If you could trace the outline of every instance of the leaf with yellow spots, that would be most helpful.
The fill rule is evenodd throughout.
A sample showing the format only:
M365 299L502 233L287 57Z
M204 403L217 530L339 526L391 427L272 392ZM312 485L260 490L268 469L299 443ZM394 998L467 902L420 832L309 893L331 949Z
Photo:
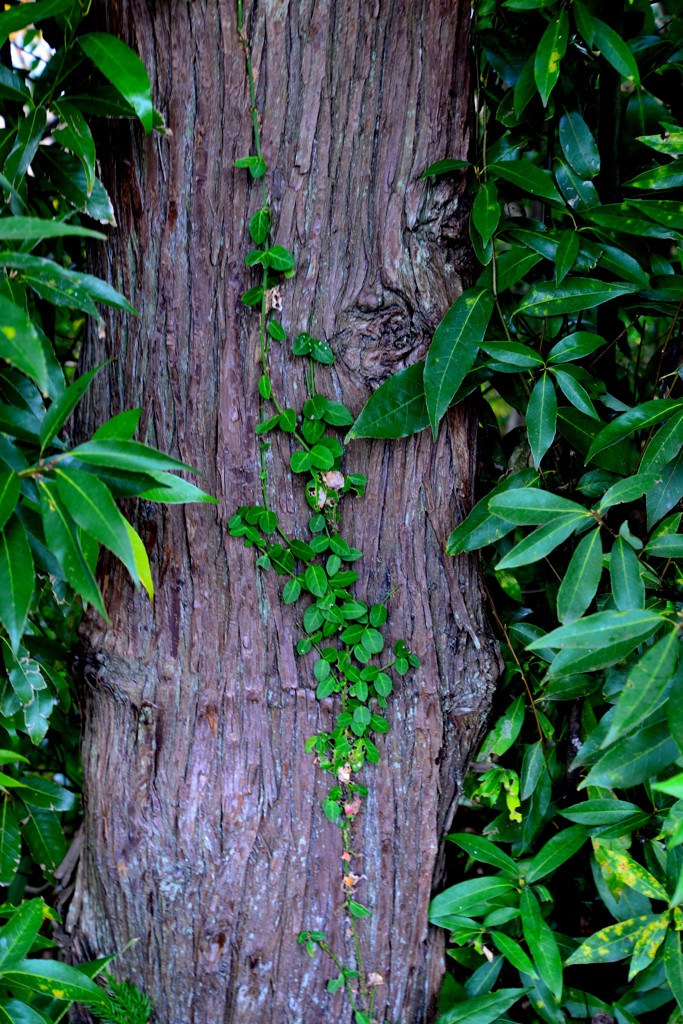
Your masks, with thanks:
M666 935L670 917L670 913L666 912L657 916L645 925L638 936L635 943L628 976L629 982L638 973L651 963Z
M634 860L627 853L606 848L602 852L603 859L611 868L618 881L624 886L631 888L647 897L668 902L668 896L663 886L644 868Z
M613 962L623 959L631 953L637 939L644 927L654 919L652 915L644 915L623 921L598 931L588 938L565 962L565 966L598 962Z
M566 11L562 10L557 18L552 20L543 34L534 59L534 77L543 105L546 106L550 95L559 77L560 63L565 54L567 47L569 23Z
M45 905L43 899L37 898L28 901L24 901L6 924L0 930L0 974L7 967L24 957L31 947L43 923Z
M109 1003L108 997L93 981L80 971L68 965L52 960L31 960L26 959L13 962L3 974L3 983L11 988L16 985L60 999L108 1007Z

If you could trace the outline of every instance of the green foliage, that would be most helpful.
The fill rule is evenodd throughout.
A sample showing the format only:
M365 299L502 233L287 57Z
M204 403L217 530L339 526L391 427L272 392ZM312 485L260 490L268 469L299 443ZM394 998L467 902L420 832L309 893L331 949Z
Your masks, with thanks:
M408 393L398 375L377 389L349 436L402 436L438 423L449 404L473 394L479 404L488 491L448 540L449 553L482 550L493 619L504 647L506 670L499 698L501 713L485 741L458 818L473 830L449 836L477 871L433 899L430 920L449 930L459 986L450 985L442 1000L440 1021L584 1020L601 1011L626 1024L655 1011L673 1024L683 1012L683 959L681 955L683 844L683 667L679 634L683 620L683 438L681 336L683 208L676 190L683 181L683 128L678 125L683 33L681 3L527 0L478 0L475 42L479 66L479 149L469 174L470 236L482 267L479 278L445 315L424 363L412 367ZM424 174L464 173L464 165L441 160ZM474 296L488 315L473 323L462 314Z
M321 808L327 819L339 828L342 845L341 910L354 943L355 967L345 968L322 931L301 931L298 939L312 957L319 948L335 965L340 975L328 982L328 992L346 988L356 1024L373 1024L374 988L383 981L375 972L365 975L358 924L372 913L357 899L362 867L351 865L359 856L352 829L369 791L359 778L367 763L376 764L380 756L375 736L389 731L389 723L382 713L395 686L390 672L400 677L421 664L400 639L387 651L382 629L386 623L389 594L373 605L354 597L353 588L360 575L352 567L363 555L340 534L340 502L346 494L364 495L366 476L344 472L345 449L335 432L354 423L348 408L320 392L316 385L316 365L331 366L335 357L327 341L302 332L291 343L291 354L301 361L305 398L300 411L283 407L270 377L269 360L271 342L287 345L286 331L273 317L269 294L294 271L295 257L281 246L270 245L271 216L264 177L267 167L260 151L259 123L253 115L255 154L234 162L261 181L261 208L249 219L249 234L258 248L247 253L245 265L261 270L261 283L246 290L241 302L258 309L262 377L258 381L259 421L256 427L261 457L262 505L240 506L229 521L229 533L257 552L256 565L263 571L273 571L283 579L282 599L285 604L302 603L298 655L314 654L313 671L317 699L331 702L334 716L327 729L306 739L305 750L330 777L331 786ZM266 435L279 428L291 439L290 470L299 477L311 514L294 536L287 536L268 500L266 457L272 446ZM245 55L253 105L254 80L248 43L242 29L242 7L238 0L238 31ZM395 378L394 396L404 386L408 403L414 367ZM475 296L472 310L466 309L462 317L473 322L482 316ZM390 432L406 412L392 408ZM420 400L424 408L421 365L419 371ZM306 541L300 537L307 527Z
M74 378L74 368L85 329L85 314L99 319L98 304L136 314L130 303L109 284L85 272L84 240L106 238L92 223L113 224L112 204L96 173L95 144L85 115L138 116L147 132L164 124L152 106L149 78L139 58L119 39L100 33L78 35L79 25L90 5L79 0L42 0L11 6L0 15L0 34L17 66L0 65L0 187L3 199L0 221L0 629L0 881L9 896L0 913L6 922L0 930L0 1019L24 1024L60 1018L74 1000L85 1003L107 1020L147 1020L149 1013L122 1010L113 979L107 995L92 979L112 959L76 968L32 955L56 944L39 933L46 919L56 916L41 899L21 900L28 885L54 882L76 817L78 780L78 723L71 719L71 688L66 661L83 605L107 616L94 574L100 543L123 560L135 584L143 583L152 597L151 571L143 542L116 506L116 498L136 496L169 502L213 500L174 474L187 466L133 439L140 410L114 416L86 444L74 445L69 435L69 419L100 367ZM45 57L48 42L55 57Z

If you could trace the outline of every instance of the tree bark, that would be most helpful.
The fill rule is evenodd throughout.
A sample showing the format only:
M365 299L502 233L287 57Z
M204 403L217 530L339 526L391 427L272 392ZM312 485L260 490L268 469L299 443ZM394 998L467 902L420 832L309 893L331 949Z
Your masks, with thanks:
M332 703L317 701L310 659L296 656L297 611L281 603L279 578L255 569L255 553L227 534L227 520L237 507L261 498L257 445L258 315L240 304L240 294L256 280L244 266L248 217L261 206L260 187L232 162L252 151L248 86L232 0L109 0L106 25L140 52L171 135L146 138L126 122L111 126L111 159L103 174L115 201L118 229L98 257L100 270L138 305L140 320L112 318L86 349L86 364L115 360L95 381L83 430L128 407L143 407L139 436L197 467L221 506L165 507L140 502L130 511L150 553L157 591L153 605L133 590L119 564L104 559L100 569L111 625L90 617L83 647L85 844L69 921L83 952L112 952L137 935L119 968L151 994L161 1024L348 1023L348 997L325 991L334 970L320 955L312 962L295 939L300 929L323 929L347 966L355 957L340 905L340 831L319 810L330 781L304 752L304 741L330 721ZM434 328L469 278L463 182L453 179L418 180L432 160L467 155L471 122L468 4L462 0L298 0L258 0L245 7L277 242L294 249L298 273L282 286L282 321L290 339L304 329L331 342L336 366L318 369L319 388L359 413L373 386L424 354ZM386 979L377 992L376 1019L415 1024L434 1020L443 967L443 934L427 926L428 903L439 862L439 841L451 823L468 761L483 728L500 663L483 618L480 585L473 560L444 556L445 538L471 505L476 467L476 416L462 405L448 414L435 444L427 431L401 442L352 442L345 470L368 475L366 498L345 500L342 533L365 553L356 595L377 601L392 588L386 642L403 637L422 660L421 669L401 679L389 704L390 733L377 739L382 759L364 773L370 792L357 826L364 876L358 898L373 910L360 927L364 967ZM278 435L267 458L269 495L287 532L305 538L309 512L301 484L288 473L290 438ZM303 382L289 342L271 347L271 374L276 391L297 409L303 402Z

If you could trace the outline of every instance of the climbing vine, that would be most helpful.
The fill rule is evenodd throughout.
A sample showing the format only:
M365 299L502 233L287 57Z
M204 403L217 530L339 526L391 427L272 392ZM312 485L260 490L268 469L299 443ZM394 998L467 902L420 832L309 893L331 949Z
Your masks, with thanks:
M300 932L299 941L313 957L318 948L334 963L339 975L327 982L330 993L345 987L358 1024L372 1024L376 986L383 981L378 973L365 971L359 922L372 913L360 898L361 875L355 871L358 855L354 826L369 790L361 780L365 765L378 763L381 754L371 735L389 732L389 722L383 714L394 686L391 673L402 677L420 662L401 639L387 652L382 630L387 620L390 593L372 606L354 596L353 588L361 576L353 566L363 555L340 534L340 503L345 496L363 496L367 481L364 475L345 472L345 445L332 431L352 426L353 416L344 405L317 390L316 366L332 366L335 358L328 342L303 331L292 340L291 355L297 359L307 396L300 411L284 405L276 395L268 368L271 344L287 345L287 333L274 315L272 297L283 281L295 275L294 255L280 244L271 244L272 217L266 186L267 165L262 153L249 44L243 27L242 2L238 0L238 31L246 62L255 152L234 162L260 184L262 205L249 220L248 232L255 247L246 255L245 266L258 270L261 279L242 295L242 304L257 311L261 373L258 383L259 421L256 427L260 452L262 504L239 507L229 522L229 532L257 551L256 565L263 571L272 570L283 579L282 599L285 604L303 604L297 653L302 656L313 654L313 673L318 701L332 700L335 716L331 728L310 737L304 746L319 768L330 776L331 786L321 808L328 819L340 828L342 909L353 938L355 962L348 967L330 946L325 932L313 930ZM291 438L290 469L303 488L310 511L307 539L286 535L269 500L267 470L268 436L278 429Z

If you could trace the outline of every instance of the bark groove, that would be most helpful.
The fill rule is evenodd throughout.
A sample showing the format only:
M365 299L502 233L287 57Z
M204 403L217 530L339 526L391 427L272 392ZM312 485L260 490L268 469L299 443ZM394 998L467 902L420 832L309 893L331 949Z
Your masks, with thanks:
M317 703L310 663L296 656L296 612L280 602L278 580L255 572L254 555L226 533L235 506L259 500L256 384L259 374L256 316L238 301L251 279L244 267L248 218L260 205L260 190L232 162L251 151L247 80L231 0L110 0L101 18L140 52L172 136L146 138L125 123L107 128L112 152L104 178L115 200L118 224L98 268L138 305L140 320L109 318L104 340L91 339L86 363L117 359L93 388L83 430L128 407L143 407L140 436L199 468L220 505L164 509L141 502L131 511L151 555L157 593L153 606L133 591L119 566L105 560L100 568L112 625L90 618L82 654L87 720L84 736L85 842L70 920L77 944L91 952L110 951L139 935L121 966L153 996L161 1024L336 1023L351 1019L345 996L327 994L328 965L307 958L295 941L300 928L324 928L335 948L352 953L339 912L339 837L319 809L328 781L304 753L304 740L328 721L332 705ZM330 341L338 358L334 370L317 370L321 388L359 412L373 385L423 355L436 324L467 281L468 263L462 186L456 181L420 182L423 167L441 157L467 155L470 127L468 4L451 0L256 0L244 9L255 69L276 241L294 249L299 272L282 287L282 321L290 338L305 329ZM450 826L469 756L484 725L499 660L484 623L480 589L473 561L444 556L445 539L471 503L476 465L476 417L462 407L450 412L435 444L427 433L396 443L352 443L346 468L369 476L368 495L344 508L344 535L365 553L357 594L375 601L393 587L387 641L403 636L422 658L422 669L402 681L390 705L391 733L378 740L383 760L365 774L371 792L358 827L365 875L359 897L374 910L362 938L365 966L384 975L377 1008L382 1020L415 1024L434 1020L443 964L443 937L427 926L427 911L442 833ZM308 515L302 488L288 473L289 440L278 436L268 457L269 493L287 531L303 537ZM275 390L297 408L303 400L303 382L287 345L273 345L272 375Z

